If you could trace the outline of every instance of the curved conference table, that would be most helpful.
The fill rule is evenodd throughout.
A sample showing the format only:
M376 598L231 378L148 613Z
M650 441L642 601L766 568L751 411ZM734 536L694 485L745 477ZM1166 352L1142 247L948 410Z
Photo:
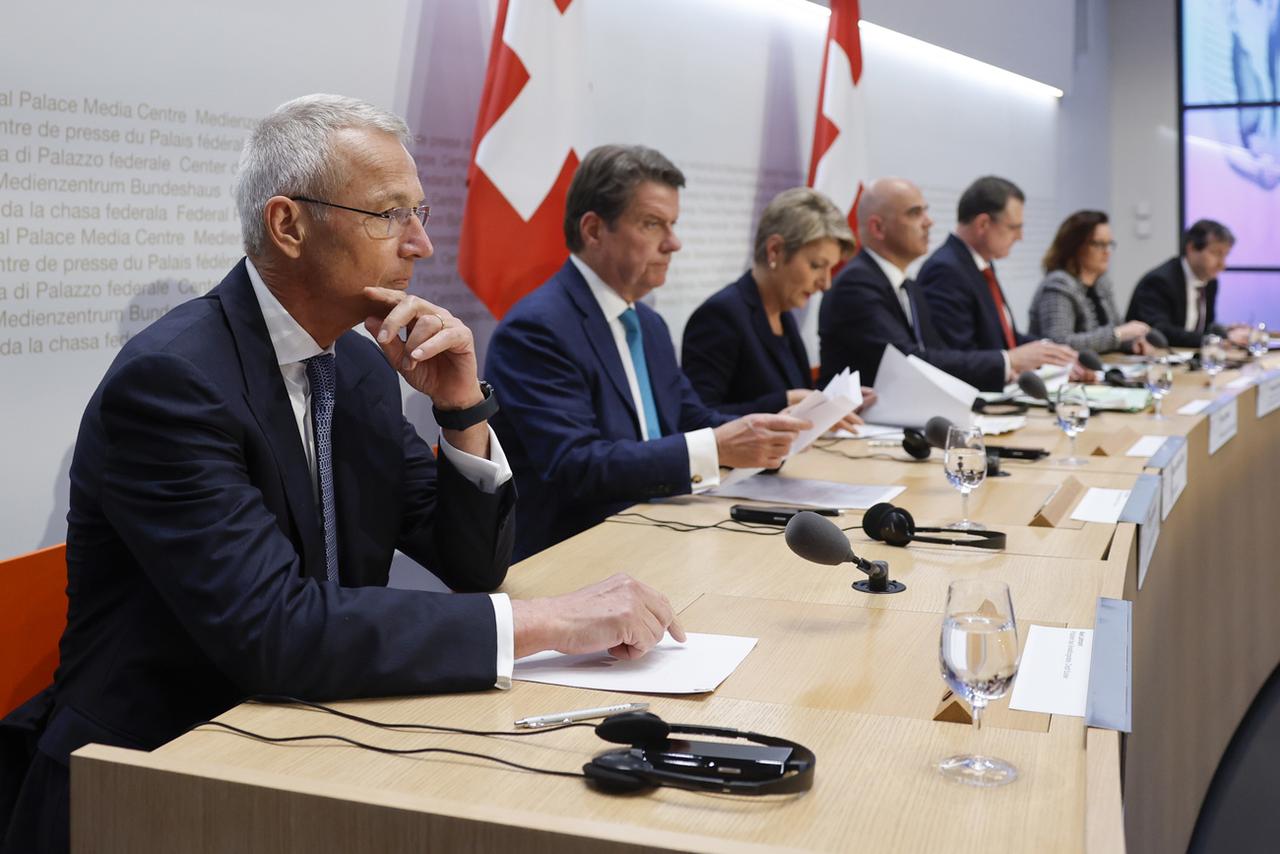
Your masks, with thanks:
M674 531L623 514L512 568L504 589L515 596L554 595L624 570L666 592L688 630L757 637L760 643L714 694L646 697L668 721L727 726L784 736L808 745L818 756L814 788L806 794L751 798L663 789L627 798L597 793L578 780L543 776L451 755L388 756L323 741L277 747L211 728L193 731L150 753L91 745L77 752L72 763L73 848L78 851L518 850L523 851L753 850L1184 851L1215 769L1252 699L1280 660L1280 576L1269 564L1280 548L1275 511L1280 472L1280 413L1256 417L1260 388L1231 370L1210 394L1201 374L1180 374L1164 409L1170 414L1192 399L1214 397L1216 412L1154 421L1141 414L1097 414L1080 440L1083 449L1128 431L1186 438L1186 487L1164 520L1140 590L1138 530L1133 523L1031 526L1032 518L1068 474L1087 486L1130 488L1142 474L1161 474L1138 457L1096 456L1080 469L1061 466L1067 443L1045 414L1032 412L1027 427L1001 441L1053 450L1046 461L1004 464L1011 477L988 479L972 497L973 517L1010 533L1005 553L939 546L890 547L865 538L855 513L841 518L859 555L888 561L907 591L877 598L850 590L854 569L812 565L792 555L781 538L721 530ZM936 657L947 582L962 577L999 578L1009 583L1020 623L1091 628L1099 596L1132 601L1132 734L1086 727L1082 718L1015 711L994 703L979 734L966 724L934 720L944 691ZM244 704L220 719L265 734L335 733L389 747L442 747L490 754L533 766L572 772L607 745L583 727L525 740L379 730L300 708ZM518 682L511 691L344 702L342 709L382 720L504 730L525 715L625 702L635 696ZM938 453L924 463L849 440L798 455L779 476L907 486L897 500L924 526L954 519L960 499L946 484ZM933 768L939 757L977 749L1011 760L1022 772L1015 784L979 791L944 781ZM729 499L692 497L632 509L655 519L707 525L728 519ZM1238 433L1210 455L1211 420L1228 418L1234 405ZM1274 392L1276 376L1250 373Z

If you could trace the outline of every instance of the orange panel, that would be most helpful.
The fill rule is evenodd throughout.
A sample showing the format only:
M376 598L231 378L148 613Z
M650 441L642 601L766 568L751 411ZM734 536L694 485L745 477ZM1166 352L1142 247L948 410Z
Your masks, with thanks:
M5 714L50 684L59 656L58 643L66 623L67 605L65 543L0 562L0 716Z

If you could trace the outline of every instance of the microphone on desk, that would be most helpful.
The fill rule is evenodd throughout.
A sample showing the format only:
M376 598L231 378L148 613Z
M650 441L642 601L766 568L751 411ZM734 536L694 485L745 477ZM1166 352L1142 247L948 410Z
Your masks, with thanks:
M1113 368L1106 371L1104 377L1104 381L1107 386L1123 388L1145 388L1145 382L1138 380L1131 380L1125 376L1122 370L1118 368Z
M1017 379L1017 384L1021 391L1029 397L1046 402L1050 412L1054 412L1055 408L1049 394L1043 378L1033 371L1028 370L1021 373Z
M1155 347L1167 350L1169 347L1169 342L1166 336L1158 329L1152 327L1148 329L1145 337L1148 343Z
M889 579L889 568L887 562L880 560L870 561L855 555L848 539L841 529L827 518L809 511L803 511L793 516L786 526L784 536L788 546L798 556L812 562L834 566L849 562L868 575L868 579L853 582L854 589L870 593L896 593L906 589L903 583Z
M935 416L927 422L923 431L915 428L905 428L900 446L908 455L917 460L929 459L933 447L944 448L948 429L952 423L942 416ZM872 440L868 444L874 447L890 447L900 445L896 440Z

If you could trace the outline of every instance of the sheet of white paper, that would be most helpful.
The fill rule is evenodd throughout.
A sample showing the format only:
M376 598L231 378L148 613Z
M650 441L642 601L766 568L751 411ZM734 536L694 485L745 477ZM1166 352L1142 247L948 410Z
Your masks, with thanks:
M1200 413L1212 403L1212 400L1206 399L1196 399L1185 404L1177 410L1177 414L1184 415L1194 415Z
M644 656L632 660L616 659L606 651L576 655L565 655L552 651L539 653L517 660L514 665L513 679L591 689L622 692L675 694L708 692L716 689L741 663L757 643L757 638L690 633L685 644L679 644L668 636Z
M1018 430L1026 426L1027 420L1025 415L1007 415L1001 416L993 415L979 414L974 416L974 424L981 429L984 435L1000 435Z
M1130 490L1120 489L1090 488L1071 514L1071 519L1084 522L1116 523L1130 495Z
M854 437L860 439L901 439L904 434L902 428L888 425L865 423L856 427L853 433L846 433L846 437Z
M1125 453L1126 457L1148 458L1157 452L1164 443L1167 437L1160 435L1145 435L1133 444Z
M754 477L708 490L704 494L781 504L848 509L866 509L877 503L891 501L905 490L906 486L857 485L826 481L795 478L772 475L759 475Z
M834 375L822 391L830 398L841 396L851 401L855 409L862 404L863 399L860 382L860 371L851 371L847 368Z
M1008 706L1012 709L1051 714L1083 717L1086 711L1093 636L1093 630L1051 627L1031 625Z
M972 404L978 393L977 389L914 356L907 357L891 345L886 345L874 385L878 401L862 414L866 421L903 427L923 427L931 417L941 416L958 425L972 424Z
M1226 388L1231 389L1237 389L1244 388L1250 385L1254 382L1254 377L1250 376L1242 376L1226 384Z

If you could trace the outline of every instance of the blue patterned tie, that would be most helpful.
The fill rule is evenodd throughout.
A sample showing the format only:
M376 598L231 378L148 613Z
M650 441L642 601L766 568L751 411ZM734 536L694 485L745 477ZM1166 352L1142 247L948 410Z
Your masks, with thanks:
M624 327L643 407L649 440L660 438L662 434L657 415L655 402L653 397L637 312L634 307L629 307L619 316Z
M335 403L336 376L334 355L326 353L305 360L311 395L313 425L315 434L316 460L325 543L327 581L335 582L339 581L337 539L332 462L332 421Z

